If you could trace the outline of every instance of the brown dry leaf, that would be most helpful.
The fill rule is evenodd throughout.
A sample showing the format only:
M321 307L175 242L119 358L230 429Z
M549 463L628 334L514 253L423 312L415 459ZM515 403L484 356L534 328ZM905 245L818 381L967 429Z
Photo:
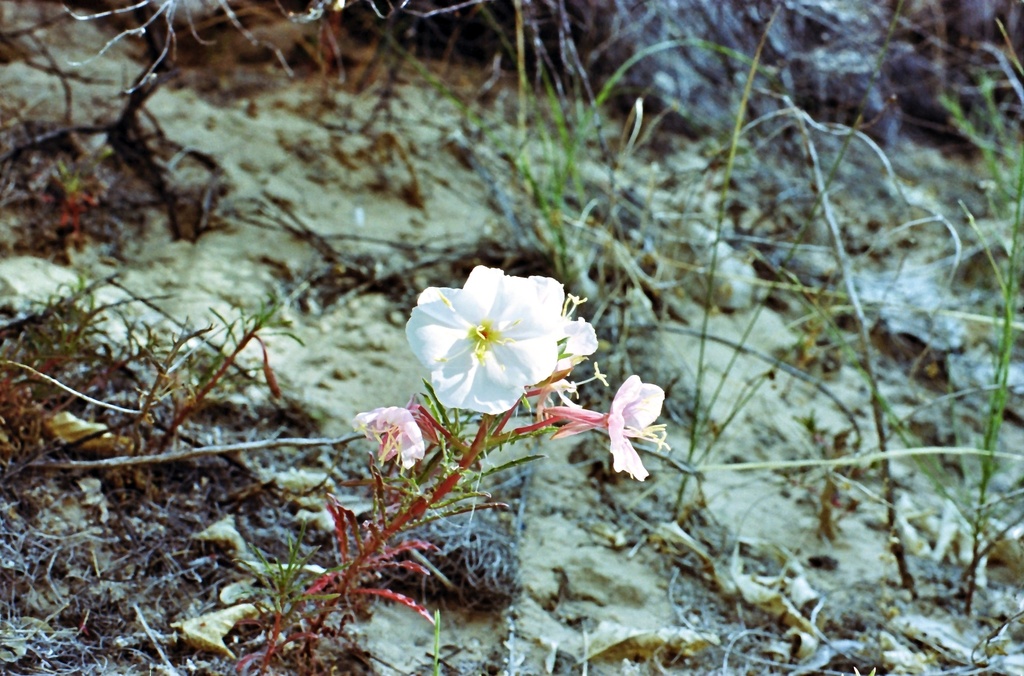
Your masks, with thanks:
M27 650L28 638L21 636L0 636L0 662L11 663L15 663L25 656Z
M208 541L223 545L236 559L241 559L248 554L248 545L236 528L234 515L228 515L191 537L197 540Z
M789 628L787 635L790 639L789 645L795 645L794 656L804 660L816 651L820 643L820 632L812 622L802 615L798 607L818 599L820 595L805 578L799 565L787 554L788 565L785 571L775 578L757 578L744 572L739 550L734 550L728 570L721 572L713 558L703 546L674 522L667 522L659 525L651 536L651 540L670 550L694 552L702 560L706 572L726 595L740 595L745 602L755 605L775 616L780 617Z
M931 558L936 561L942 561L948 559L954 563L964 566L969 565L973 556L972 529L969 523L960 510L952 500L946 499L944 504L939 524L935 532L936 540L931 553Z
M786 578L784 582L784 586L786 593L796 607L803 608L808 604L817 601L821 595L812 587L801 570L795 577Z
M803 659L814 653L818 646L820 633L815 625L808 619L803 616L791 600L773 587L784 584L786 579L784 574L771 581L772 587L765 583L765 579L757 579L743 572L743 567L738 550L734 550L729 571L729 578L744 600L777 617L781 617L784 623L791 628L789 635L796 634L799 638L799 644L796 650L796 658ZM811 589L806 582L798 586L805 597Z
M0 632L0 662L14 664L27 654L29 643L33 641L37 634L50 634L54 631L45 621L31 617L24 617L14 623L9 623Z
M657 652L667 653L686 657L691 656L710 646L720 645L720 639L714 634L698 632L684 627L666 627L655 630L643 630L603 620L589 637L587 655L587 660L599 657L610 660L631 659L648 659Z
M926 673L931 665L931 660L925 653L913 651L900 643L893 635L883 631L879 635L879 643L882 650L882 666L897 673L916 674Z
M229 648L223 642L225 635L241 620L255 618L260 614L255 605L249 603L245 603L209 613L198 617L172 623L171 627L180 630L186 642L194 648L218 653L232 659L236 658Z
M131 440L126 437L113 435L105 424L85 421L68 412L59 412L45 422L45 431L49 436L66 444L74 444L77 449L105 457L111 457L122 453L131 447Z
M106 523L109 519L108 503L104 493L102 491L102 484L100 480L94 477L86 477L78 480L78 484L84 495L81 501L82 506L94 506L98 508L100 512L100 519L101 523Z
M984 651L975 651L973 646L977 644L977 638L964 632L950 621L946 622L922 615L913 614L895 617L890 622L891 627L916 644L925 646L946 657L967 665L976 659L984 659Z
M252 577L246 577L241 580L227 584L219 592L218 597L221 603L225 605L229 605L234 604L245 599L252 598L254 594L257 581Z
M307 494L315 491L318 495L323 492L334 492L335 485L329 474L325 472L302 468L290 467L286 470L272 473L272 479L277 486L288 493L299 495Z
M628 545L628 538L625 530L620 528L615 528L603 522L599 522L592 525L589 529L591 533L599 541L611 548L616 550L624 548Z
M681 551L690 551L696 554L702 561L705 573L717 577L715 562L704 546L684 530L675 522L663 522L657 526L649 537L652 542L666 549L677 553ZM724 588L728 593L729 587Z

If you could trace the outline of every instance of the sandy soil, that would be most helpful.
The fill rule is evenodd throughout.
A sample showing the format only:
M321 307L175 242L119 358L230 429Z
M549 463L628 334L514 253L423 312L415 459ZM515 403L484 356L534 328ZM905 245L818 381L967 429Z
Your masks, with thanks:
M890 551L884 490L876 461L815 467L817 461L877 452L868 380L811 309L838 319L838 334L855 343L854 324L823 223L792 257L786 246L812 197L807 173L783 158L785 139L751 133L731 191L729 241L719 251L720 272L702 351L704 239L718 210L722 173L713 156L721 141L660 137L617 155L616 184L646 204L632 230L616 238L596 218L572 233L579 252L598 261L586 277L563 279L569 292L592 296L583 309L602 333L600 364L615 377L633 372L664 386L672 459L698 469L679 504L681 466L645 455L652 477L642 484L612 473L602 438L542 443L544 458L490 489L511 508L467 524L501 543L502 588L422 597L428 608L441 608L442 672L455 674L786 673L1024 673L1024 640L1018 623L1024 555L1013 507L967 617L961 575L970 558L969 527L952 507L967 497L977 466L969 457L893 462L900 525L917 591L903 589ZM349 433L355 412L407 402L424 375L405 343L404 325L419 289L460 284L474 264L504 265L509 272L555 274L508 221L531 230L540 216L494 139L515 144L515 77L506 73L482 92L490 70L424 62L489 125L487 136L445 95L408 64L389 70L369 47L351 47L343 84L300 58L315 29L277 22L258 26L296 69L290 78L272 55L225 26L209 28L210 47L181 44L181 72L146 103L148 129L159 125L158 153L179 190L181 222L203 227L194 242L173 237L164 203L142 179L103 154L104 135L77 131L67 143L5 156L0 229L6 253L0 267L6 359L26 340L14 324L84 283L103 312L100 342L171 341L177 334L253 313L269 298L282 299L280 330L262 334L284 398L274 398L258 372L263 353L253 344L241 359L256 372L227 388L181 442L197 445L282 436L332 437ZM188 642L179 622L223 608L223 589L250 576L226 545L193 537L227 516L246 540L275 556L330 487L346 501L366 500L343 481L359 478L366 447L290 447L160 465L133 473L45 466L93 457L52 437L18 445L9 413L0 408L1 457L0 670L5 673L232 673L234 660ZM981 393L932 406L942 395L984 384L991 353L991 272L956 203L963 199L993 242L1006 233L976 182L982 167L925 146L888 149L900 178L894 182L867 144L855 143L831 194L871 324L878 389L917 438L890 442L900 447L973 445L986 400ZM110 123L125 100L121 90L140 69L141 45L129 37L92 59L116 30L116 21L64 22L36 31L65 78L55 75L35 43L10 41L0 69L5 150L40 130ZM321 648L329 673L429 674L433 661L434 629L406 608L382 603ZM80 239L61 221L63 202L50 197L58 159L83 179L94 202L82 210ZM4 32L62 13L49 3L2 2ZM598 199L609 188L608 169L593 143L584 148L581 169ZM1012 398L1001 447L1014 454L1023 444L1019 395ZM710 432L689 452L694 406L712 399ZM52 396L53 410L110 423L103 409ZM257 632L243 624L226 637L236 657L258 649ZM606 271L624 256L651 278L631 287ZM92 395L132 401L110 378L82 381ZM1020 469L1010 462L992 489L1012 497ZM330 537L313 520L308 542L330 557ZM290 472L321 478L303 491L281 478ZM215 160L216 187L204 166L188 150ZM790 286L769 282L772 267L785 267ZM30 376L5 366L3 387ZM821 153L833 157L838 145L822 135ZM607 115L614 137L626 121ZM228 340L217 330L207 336L215 346Z

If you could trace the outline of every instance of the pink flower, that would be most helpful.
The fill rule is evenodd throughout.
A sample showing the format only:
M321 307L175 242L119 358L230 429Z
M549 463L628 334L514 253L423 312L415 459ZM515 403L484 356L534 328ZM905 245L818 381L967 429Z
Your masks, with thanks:
M610 437L614 471L625 471L635 479L643 481L649 474L629 439L636 438L655 442L660 447L666 447L664 425L653 425L660 414L664 399L664 391L658 386L644 383L635 374L626 380L615 395L609 413L603 414L587 410L575 405L553 406L543 409L548 424L567 421L552 437L559 438L574 435L593 429L604 429Z
M379 458L382 463L396 456L400 456L403 467L408 468L424 457L425 447L421 431L411 411L407 408L393 407L382 407L371 411L358 414L353 421L355 429L365 434L369 439L377 441L380 445Z
M640 438L656 441L660 447L664 444L664 427L652 425L660 414L664 400L664 391L659 386L642 383L638 376L633 375L624 382L614 397L608 417L608 433L610 437L615 471L625 471L635 478L642 481L648 474L628 437Z

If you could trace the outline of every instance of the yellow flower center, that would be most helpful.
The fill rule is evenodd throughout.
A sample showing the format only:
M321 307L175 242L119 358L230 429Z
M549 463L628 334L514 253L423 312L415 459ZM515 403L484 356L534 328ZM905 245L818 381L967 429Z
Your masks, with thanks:
M494 328L490 320L485 319L478 325L470 329L468 337L474 344L473 351L480 363L483 363L487 352L494 345L502 344L504 341L500 332Z

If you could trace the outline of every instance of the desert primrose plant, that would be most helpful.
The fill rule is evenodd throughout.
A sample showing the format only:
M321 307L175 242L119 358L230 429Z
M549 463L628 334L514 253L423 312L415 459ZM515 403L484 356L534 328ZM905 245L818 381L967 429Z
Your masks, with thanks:
M369 478L359 483L370 489L373 507L364 518L329 495L327 507L333 519L338 565L313 576L304 591L305 609L295 613L295 604L264 604L264 651L244 659L240 668L257 660L265 670L285 642L302 641L309 661L318 638L340 633L360 598L377 596L407 606L433 624L436 617L415 600L387 588L382 575L390 568L428 575L427 567L403 555L432 548L429 542L397 537L414 527L430 521L496 505L476 487L483 478L540 457L531 455L486 468L481 463L494 451L541 436L560 438L598 429L609 436L614 469L642 481L649 475L632 441L646 441L665 449L665 425L655 424L665 399L663 390L632 375L619 388L607 413L588 410L574 401L582 381L569 380L575 368L597 350L594 328L582 318L572 318L582 299L566 295L561 284L552 278L508 276L502 270L479 266L472 271L462 289L430 287L421 294L405 329L412 351L430 374L423 393L404 406L381 407L355 416L354 426L376 445L369 457ZM286 612L295 626L284 630L280 616ZM532 421L515 420L519 410L529 410ZM295 556L288 571L300 570ZM281 586L291 596L294 583Z

